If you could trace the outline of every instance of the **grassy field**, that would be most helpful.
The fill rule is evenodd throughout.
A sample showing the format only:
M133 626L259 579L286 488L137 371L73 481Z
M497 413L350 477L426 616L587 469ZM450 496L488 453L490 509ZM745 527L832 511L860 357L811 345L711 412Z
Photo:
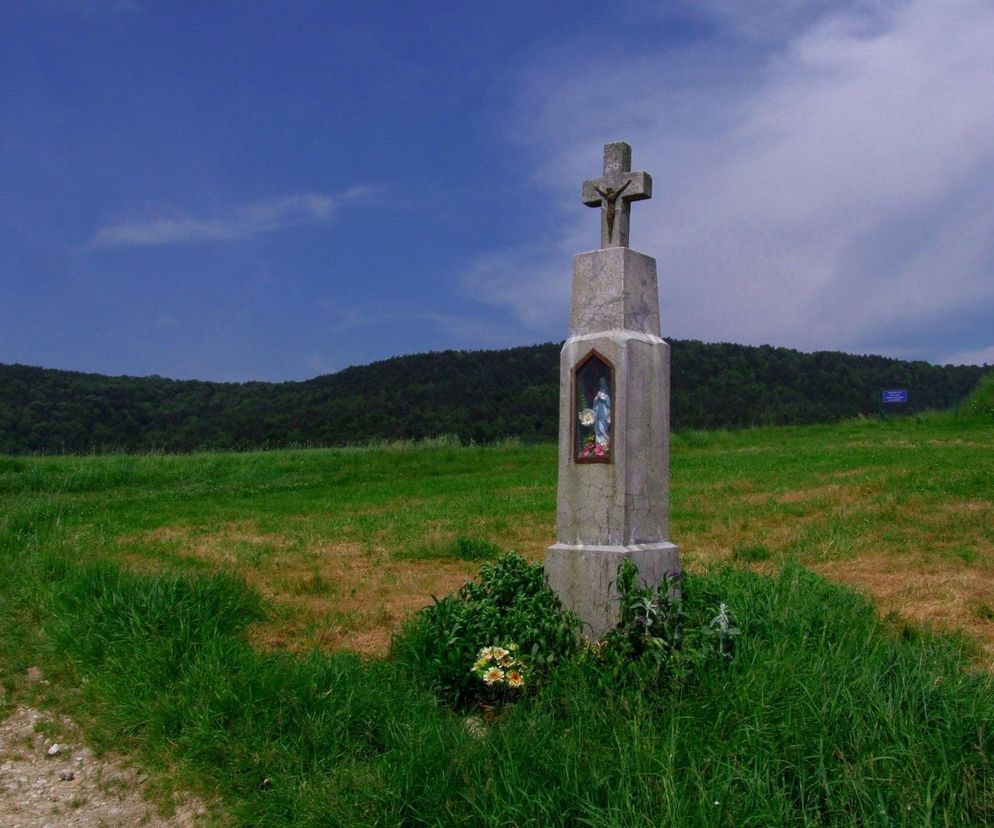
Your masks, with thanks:
M169 775L219 792L240 822L264 824L712 825L827 824L979 824L994 819L994 768L987 756L994 719L994 696L987 673L994 651L994 429L981 420L937 417L915 420L675 435L672 456L671 532L700 595L728 601L744 628L736 662L662 695L631 689L608 696L568 668L481 740L383 658L402 621L437 595L453 591L499 549L513 549L536 561L554 537L556 456L553 446L458 447L447 441L338 450L178 456L0 457L0 677L7 707L32 692L20 676L39 662L54 680L48 701L83 715L98 746L124 745L172 768ZM875 606L811 573L855 588L876 600ZM956 636L931 636L921 622Z

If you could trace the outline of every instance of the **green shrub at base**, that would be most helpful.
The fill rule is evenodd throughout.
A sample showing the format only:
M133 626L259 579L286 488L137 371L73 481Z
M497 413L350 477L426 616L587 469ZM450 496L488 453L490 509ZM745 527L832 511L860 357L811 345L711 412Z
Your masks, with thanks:
M415 616L392 643L392 658L409 670L418 682L430 688L444 701L455 706L471 705L486 697L486 686L474 669L484 647L514 647L532 682L578 649L580 622L575 614L561 609L558 599L546 584L542 564L530 564L520 555L509 553L481 567L479 580L467 582L456 594L439 599Z

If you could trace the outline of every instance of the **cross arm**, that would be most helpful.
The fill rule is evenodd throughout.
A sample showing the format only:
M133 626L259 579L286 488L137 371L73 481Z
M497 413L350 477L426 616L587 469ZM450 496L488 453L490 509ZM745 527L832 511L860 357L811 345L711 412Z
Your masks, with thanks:
M617 173L592 180L588 180L583 183L582 194L583 203L592 207L602 206L604 198L597 192L598 188L603 191L616 190L625 185L624 191L618 196L625 201L634 201L648 199L652 197L652 179L649 173L642 171L631 172ZM625 186L626 181L631 182Z

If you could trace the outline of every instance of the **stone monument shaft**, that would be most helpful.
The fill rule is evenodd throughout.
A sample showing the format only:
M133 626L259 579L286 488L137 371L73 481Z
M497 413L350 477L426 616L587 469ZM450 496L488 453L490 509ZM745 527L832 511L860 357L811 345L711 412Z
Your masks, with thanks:
M546 550L545 568L548 581L564 605L580 614L590 638L597 640L617 623L619 613L614 581L622 559L632 559L645 583L657 583L679 568L679 552L668 538L669 466L669 346L661 337L655 259L629 248L630 202L651 197L652 180L648 173L631 171L631 147L622 141L604 146L604 176L583 183L583 203L601 208L601 249L574 257L569 333L561 353L559 463L556 543Z

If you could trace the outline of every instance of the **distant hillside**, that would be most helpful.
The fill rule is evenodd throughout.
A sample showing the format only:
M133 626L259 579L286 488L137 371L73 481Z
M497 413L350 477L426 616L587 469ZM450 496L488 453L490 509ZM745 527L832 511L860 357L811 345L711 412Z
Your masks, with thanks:
M559 344L549 343L498 351L452 351L397 357L301 382L267 383L219 383L169 380L158 377L112 377L15 365L0 365L0 453L51 452L85 452L110 449L187 451L204 448L233 449L298 445L338 445L376 440L455 434L465 441L488 442L511 436L528 441L554 440L557 433ZM973 366L945 366L831 352L805 354L792 349L672 341L672 427L718 428L762 424L801 424L876 413L880 387L910 388L915 408L944 408L970 393L986 369Z

